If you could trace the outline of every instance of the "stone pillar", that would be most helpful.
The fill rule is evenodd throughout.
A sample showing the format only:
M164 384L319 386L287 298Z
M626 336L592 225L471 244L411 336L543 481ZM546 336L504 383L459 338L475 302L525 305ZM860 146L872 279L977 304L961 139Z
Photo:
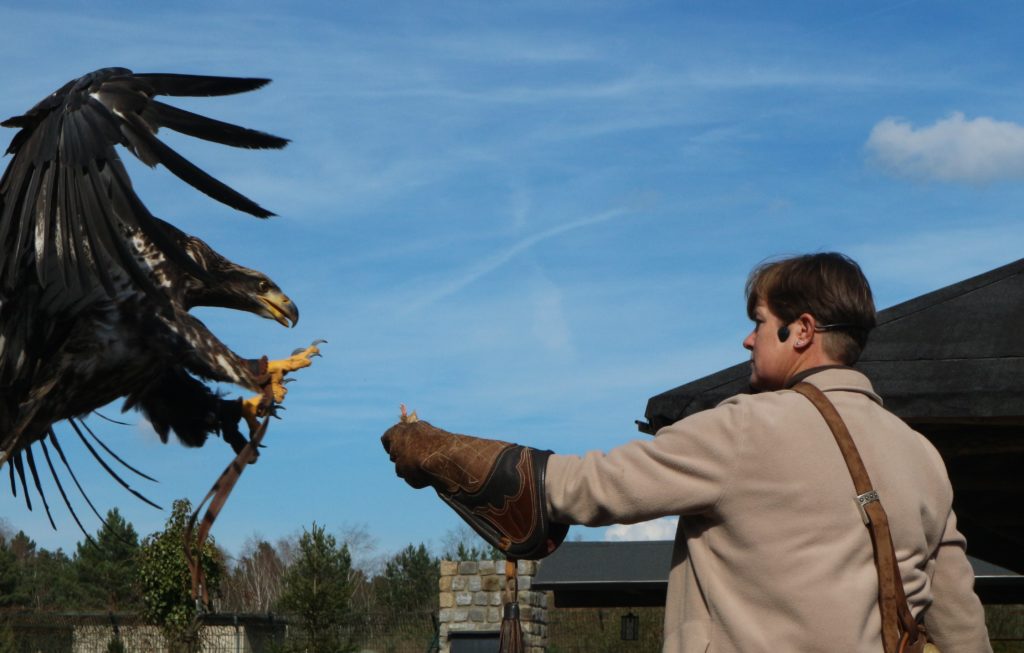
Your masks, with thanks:
M451 653L450 633L498 633L500 629L505 582L505 561L440 561L440 607L439 616L441 653ZM537 570L536 561L517 561L518 600L520 607L520 616L526 653L545 653L547 644L547 597L545 593L532 590L532 582Z

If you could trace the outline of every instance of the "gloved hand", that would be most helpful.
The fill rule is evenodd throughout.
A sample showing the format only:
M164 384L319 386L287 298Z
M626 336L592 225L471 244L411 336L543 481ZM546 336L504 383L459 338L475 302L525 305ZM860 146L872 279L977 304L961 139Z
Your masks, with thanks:
M489 471L498 455L506 448L516 446L510 443L450 433L418 419L415 412L407 415L403 404L401 420L385 432L381 439L383 445L396 467L396 474L414 488L419 489L430 485L440 492L453 493L460 490L474 492L478 490L485 474Z
M396 474L414 488L430 486L480 535L511 558L538 559L554 551L564 539L569 526L548 522L543 476L550 451L541 451L502 441L450 433L418 419L414 413L407 415L403 405L401 420L383 434L382 443L396 467Z

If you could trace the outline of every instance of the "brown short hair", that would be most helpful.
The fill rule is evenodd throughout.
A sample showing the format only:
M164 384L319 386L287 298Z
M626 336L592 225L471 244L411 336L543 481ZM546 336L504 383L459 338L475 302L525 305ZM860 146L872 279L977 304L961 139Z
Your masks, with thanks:
M747 314L753 319L756 305L763 300L772 313L787 323L794 321L803 313L810 313L820 325L836 325L824 334L823 347L829 356L848 365L855 364L867 342L869 332L876 325L876 314L871 289L858 264L842 253L828 252L791 257L762 263L750 273L746 286Z

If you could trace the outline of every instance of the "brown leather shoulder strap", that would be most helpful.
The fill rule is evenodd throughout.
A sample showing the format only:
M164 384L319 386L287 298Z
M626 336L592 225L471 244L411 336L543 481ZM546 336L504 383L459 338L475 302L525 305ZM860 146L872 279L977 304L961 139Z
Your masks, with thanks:
M896 557L886 514L881 504L879 495L873 488L870 478L848 429L832 403L819 388L803 381L791 388L809 399L822 415L833 434L851 474L857 495L856 499L871 536L879 581L879 605L881 613L884 651L894 653L899 650L901 639L905 633L911 638L916 638L918 630L908 605Z

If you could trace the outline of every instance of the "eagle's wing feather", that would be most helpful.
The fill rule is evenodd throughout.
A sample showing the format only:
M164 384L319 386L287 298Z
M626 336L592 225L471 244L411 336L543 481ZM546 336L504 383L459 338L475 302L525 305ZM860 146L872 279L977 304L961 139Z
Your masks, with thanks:
M227 205L258 217L268 217L274 214L213 177L193 164L154 136L141 116L129 112L126 116L126 122L123 131L136 152L144 154L143 160L151 165L159 162L182 180L211 197Z
M82 435L82 429L95 436L80 417L120 396L164 418L162 437L172 427L187 444L200 445L210 432L218 432L238 451L247 445L237 426L243 416L249 423L265 411L267 401L284 399L283 374L308 364L317 347L284 361L241 359L186 311L193 306L218 306L252 312L287 325L298 320L298 309L264 274L235 265L150 213L136 194L116 147L120 145L148 166L161 165L196 189L229 206L262 218L273 214L190 162L156 137L162 128L216 143L251 149L282 148L287 139L198 115L156 100L157 96L221 96L254 90L268 83L267 79L165 74L135 74L124 68L105 68L71 81L24 113L0 124L19 129L6 152L13 157L0 179L0 467L9 462L13 493L19 484L28 504L30 475L49 515L31 446L39 441L50 473L80 528L44 442L47 436L81 492L51 426L65 419L108 473L131 492L148 501L121 479ZM210 391L201 380L227 381L260 393L250 401L229 401Z
M186 135L230 146L252 149L277 149L285 146L289 141L283 138L198 115L152 99L142 115L149 125L163 126Z
M160 95L184 97L208 97L230 95L256 90L266 85L271 80L263 78L231 77L167 73L139 73L134 75L135 78L148 84L155 95Z
M154 241L162 255L198 277L204 273L154 224L155 220L136 195L114 146L121 144L149 166L162 165L195 188L232 207L263 218L273 214L194 165L155 137L161 127L231 146L251 148L281 148L288 140L200 116L152 99L158 95L193 96L223 95L253 90L267 83L265 79L159 74L135 74L124 68L107 68L73 80L25 113L0 124L20 128L7 151L14 156L0 183L0 255L5 264L0 269L0 292L9 293L19 285L30 264L34 264L36 277L42 287L57 281L74 294L85 292L98 284L112 295L109 271L113 266L125 270L139 283L146 274L126 240L131 232L140 231Z

